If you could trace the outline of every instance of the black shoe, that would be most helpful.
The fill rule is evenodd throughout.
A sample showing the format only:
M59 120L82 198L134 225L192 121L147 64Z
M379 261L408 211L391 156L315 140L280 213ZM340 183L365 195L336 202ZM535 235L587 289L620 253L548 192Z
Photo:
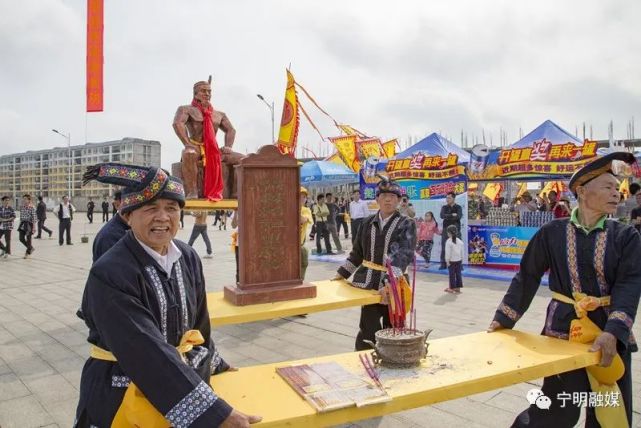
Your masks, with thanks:
M447 265L440 265L439 268L439 270L443 270L447 269Z
M36 236L36 237L33 238L35 239L41 239L41 237L40 236Z
M52 232L49 232L49 238L53 237L52 236Z
M65 245L75 245L73 243L69 242Z

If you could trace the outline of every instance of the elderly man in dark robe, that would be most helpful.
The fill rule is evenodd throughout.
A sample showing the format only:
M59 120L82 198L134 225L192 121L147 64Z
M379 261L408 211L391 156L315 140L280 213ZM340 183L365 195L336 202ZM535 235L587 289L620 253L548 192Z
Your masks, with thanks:
M210 338L210 325L202 266L196 253L186 244L174 239L185 198L182 183L161 169L121 165L99 165L89 169L84 180L110 177L122 179L121 185L126 185L119 212L132 229L92 265L82 301L82 313L89 329L90 357L83 367L75 427L123 427L127 426L154 427L206 427L221 426L244 427L261 419L235 410L213 391L209 384L211 367L220 360Z
M537 232L529 243L521 261L520 268L498 308L488 331L513 327L528 308L539 286L543 274L549 270L549 287L552 294L542 334L566 340L592 344L591 351L602 353L599 365L546 377L541 390L552 402L551 407L532 405L518 416L513 427L574 427L580 417L581 405L568 398L576 394L602 394L600 405L587 405L586 427L620 428L632 425L632 386L631 353L638 351L632 328L641 294L641 237L633 227L606 218L616 211L619 198L619 184L616 174L627 165L636 162L631 153L617 152L597 159L576 172L570 180L569 187L578 199L578 207L573 210L570 218L557 219L546 224ZM605 403L604 398L618 397L618 403Z

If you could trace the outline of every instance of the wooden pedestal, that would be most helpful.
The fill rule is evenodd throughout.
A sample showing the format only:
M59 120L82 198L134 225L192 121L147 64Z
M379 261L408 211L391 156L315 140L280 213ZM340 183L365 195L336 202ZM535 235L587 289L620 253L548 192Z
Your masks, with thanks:
M260 148L256 154L252 154L243 159L236 168L236 174L240 191L238 203L239 245L239 283L235 286L224 287L224 298L237 306L316 297L316 286L301 281L300 256L300 194L299 167L296 159L281 154L275 145L267 145Z

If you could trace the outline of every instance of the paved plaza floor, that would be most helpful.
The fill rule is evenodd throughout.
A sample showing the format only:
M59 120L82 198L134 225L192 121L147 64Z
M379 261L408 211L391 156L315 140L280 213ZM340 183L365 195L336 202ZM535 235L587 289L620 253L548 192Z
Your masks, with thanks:
M53 239L34 240L36 250L31 259L23 260L24 249L13 232L13 256L6 260L0 259L0 428L71 427L77 402L81 369L88 353L85 324L75 316L91 262L91 241L103 223L85 224L86 220L79 214L72 228L73 246L59 246L55 234ZM281 319L217 328L214 332L216 343L227 361L238 367L353 351L359 316L358 307L310 315L306 318ZM465 286L461 295L446 294L447 276L421 271L417 277L418 327L433 329L432 338L446 337L485 330L508 284L504 281L464 278ZM508 427L518 412L527 407L525 393L535 385L541 385L541 380L361 422L353 425L364 427ZM214 259L203 259L208 291L218 291L234 281L235 269L234 255L230 250L230 230L220 231L209 226L209 235L213 243ZM541 287L528 311L517 326L521 331L540 332L550 293L546 287ZM641 356L633 353L633 384L635 400L635 427L641 427ZM312 260L306 279L310 281L329 279L335 272L336 264ZM193 222L192 218L185 215L185 229L179 231L178 238L187 241ZM194 245L201 255L205 254L204 243L200 240ZM84 232L90 237L90 244L82 244L79 239ZM641 330L638 322L635 326L636 337L641 337ZM57 221L51 218L47 223L57 229ZM349 250L351 244L346 240L343 245Z

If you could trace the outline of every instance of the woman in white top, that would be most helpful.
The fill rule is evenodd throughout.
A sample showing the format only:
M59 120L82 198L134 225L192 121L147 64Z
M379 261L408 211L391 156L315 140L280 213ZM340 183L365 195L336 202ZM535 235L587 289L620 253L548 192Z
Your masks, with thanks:
M449 293L460 294L463 286L462 281L462 274L463 242L460 238L457 238L457 227L451 224L447 229L448 238L445 247L445 259L449 273L449 288L446 288L444 291Z

